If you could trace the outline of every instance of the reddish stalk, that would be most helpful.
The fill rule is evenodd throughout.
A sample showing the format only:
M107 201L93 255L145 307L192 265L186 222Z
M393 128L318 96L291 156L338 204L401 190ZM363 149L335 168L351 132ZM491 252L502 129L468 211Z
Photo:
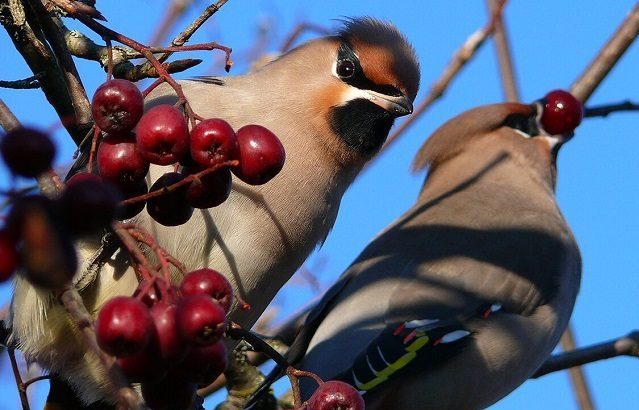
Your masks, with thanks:
M153 191L146 194L126 199L120 203L124 206L134 204L143 201L158 197L166 193L171 192L183 186L190 184L194 179L199 178L225 167L234 167L239 165L239 161L235 160L221 162L213 166L194 174L189 175L180 181L156 191Z

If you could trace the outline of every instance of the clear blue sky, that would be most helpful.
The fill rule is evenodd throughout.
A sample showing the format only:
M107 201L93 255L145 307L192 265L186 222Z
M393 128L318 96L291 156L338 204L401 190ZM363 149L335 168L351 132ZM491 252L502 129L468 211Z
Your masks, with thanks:
M579 344L589 344L617 337L639 326L639 269L636 260L639 196L636 182L639 178L639 113L621 113L602 119L588 119L578 130L576 137L562 149L559 159L558 201L580 244L584 265L582 287L573 318ZM368 15L393 21L414 44L422 65L422 88L418 101L448 62L453 51L474 31L486 22L485 3L480 0L386 2L382 1L343 1L299 2L279 0L242 1L231 0L200 33L195 41L218 41L233 47L237 64L232 72L241 73L245 67L244 60L260 27L269 27L268 51L277 49L288 31L300 20L329 26L339 17ZM335 228L322 249L309 259L308 267L315 272L324 288L347 267L371 238L412 204L424 175L413 176L407 171L414 152L435 128L450 117L473 106L499 101L503 99L492 44L488 43L454 82L443 98L424 115L396 146L387 152L357 180L344 199ZM541 0L534 2L511 2L506 13L522 100L532 101L552 89L569 86L608 38L635 2L627 0L607 1L584 0L577 2ZM589 365L585 369L598 409L628 408L639 399L639 361L627 358L620 358ZM576 409L566 374L560 373L529 382L492 408L497 409ZM163 1L133 0L126 2L126 16L121 2L98 2L111 26L141 41L146 41L163 12ZM637 76L639 46L634 45L590 100L595 105L628 99L639 100L639 80ZM56 123L56 117L39 91L20 91L0 89L0 96L23 122L47 127ZM28 77L28 70L2 30L0 34L0 50L4 63L0 67L0 79L7 80ZM295 292L283 291L275 301L282 319L314 296L310 288L294 280ZM19 408L5 356L0 367L0 410ZM90 94L105 78L96 64L83 62L78 65ZM216 54L201 53L206 61L200 68L190 71L190 75L222 71ZM69 163L73 148L62 131L55 134L62 147L58 160L59 164ZM0 286L0 297L3 302L9 299L9 286ZM194 11L180 24L181 28L196 15ZM38 398L33 400L34 408L42 408ZM3 173L0 183L7 184Z

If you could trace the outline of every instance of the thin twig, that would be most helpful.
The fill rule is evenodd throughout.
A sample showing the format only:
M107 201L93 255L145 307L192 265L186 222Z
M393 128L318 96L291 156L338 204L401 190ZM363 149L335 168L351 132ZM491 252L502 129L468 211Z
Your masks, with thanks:
M601 49L599 53L579 77L572 85L570 90L573 95L583 103L585 103L635 39L639 33L639 4L636 4L610 39Z
M22 56L34 75L41 75L40 86L47 99L77 145L87 131L74 122L68 120L76 118L73 103L65 82L63 73L37 22L31 13L26 13L22 1L11 1L11 7L0 7L0 20L17 50Z
M588 383L581 367L579 366L575 366L568 369L573 389L578 406L582 410L594 410L594 405L590 389ZM576 346L571 325L569 325L562 336L560 343L563 351L574 351Z
M0 80L0 88L17 89L35 89L40 88L39 75L35 75L24 79L10 81Z
M323 35L329 34L330 31L325 27L318 25L304 22L297 25L290 33L286 38L281 47L280 46L280 51L283 53L289 50L298 38L305 32L314 32Z
M93 123L90 103L75 64L69 51L66 45L64 30L61 26L59 18L54 16L46 10L41 0L29 0L32 9L42 29L46 39L50 45L61 70L74 110L75 115L73 119L67 118L66 121L74 121L80 129L88 129Z
M553 372L564 370L573 367L621 356L639 357L639 330L634 330L627 335L616 339L573 350L554 355L548 359L531 378L538 378Z
M584 117L607 117L610 113L629 111L639 111L639 104L638 104L628 100L620 103L585 107L584 110Z
M22 380L15 356L15 352L13 348L8 348L7 351L9 356L12 369L21 402L22 408L24 410L30 410L30 408L27 394L26 393L26 387Z
M428 93L410 116L396 128L392 134L387 138L386 142L382 148L384 150L391 146L431 105L442 96L452 81L466 64L468 63L493 32L504 8L506 0L500 0L497 6L493 11L487 24L482 28L473 33L465 42L454 54L450 62L436 81L432 84ZM368 162L369 166L375 159L381 157L378 155Z
M157 27L148 44L160 44L167 36L178 19L187 11L188 7L193 4L194 0L173 0L167 10L161 21L156 27Z
M502 85L506 101L516 102L520 100L519 93L515 76L514 67L506 28L503 16L502 14L495 21L495 29L493 35L500 72ZM486 0L490 12L493 13L495 9L498 5L497 0Z

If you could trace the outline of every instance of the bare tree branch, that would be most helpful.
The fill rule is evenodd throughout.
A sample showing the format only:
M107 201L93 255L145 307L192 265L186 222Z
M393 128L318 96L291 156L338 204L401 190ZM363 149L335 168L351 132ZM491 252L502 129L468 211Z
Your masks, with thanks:
M8 81L0 80L0 88L21 89L33 89L40 88L39 78L38 74L21 80Z
M639 330L635 330L627 335L619 338L585 347L554 355L548 359L531 378L538 378L550 373L567 369L573 367L621 356L639 357Z
M24 8L22 2L14 0L0 2L0 20L12 41L16 49L22 56L34 75L41 75L41 88L50 104L54 108L73 139L78 145L87 131L74 121L75 113L72 99L67 88L64 75L53 52L49 46L32 12Z
M75 114L73 119L80 129L87 130L93 125L90 103L75 64L65 42L64 34L61 25L60 19L45 9L41 0L28 0L39 24L42 28L46 39L50 45L62 72Z
M501 79L506 101L510 101L515 102L520 100L514 69L514 66L511 54L509 42L503 16L499 14L499 18L495 20L495 29L493 35L493 39L495 43L496 52L501 75ZM498 6L499 7L497 0L486 0L489 9L493 14Z
M194 0L171 0L166 12L160 23L158 24L156 29L149 42L149 44L161 44L169 33L176 22L194 2Z
M620 103L597 106L584 107L584 117L606 117L611 113L627 111L639 111L639 104L635 103L628 100Z
M577 365L568 369L574 394L578 407L582 410L594 410L594 404L591 393L591 390L581 367ZM571 325L569 324L560 340L561 348L566 352L576 350L576 344Z
M430 106L442 96L452 81L472 58L485 42L488 37L495 31L496 23L500 18L506 0L499 0L498 5L491 14L489 21L486 25L469 36L463 45L454 53L450 62L441 75L431 86L428 93L410 116L396 128L392 134L387 138L386 142L382 148L384 150L391 146ZM378 155L368 162L369 167L375 159L381 157Z
M571 93L579 100L585 103L635 39L639 33L639 4L636 4L609 41L602 48L599 53L575 82L571 86Z

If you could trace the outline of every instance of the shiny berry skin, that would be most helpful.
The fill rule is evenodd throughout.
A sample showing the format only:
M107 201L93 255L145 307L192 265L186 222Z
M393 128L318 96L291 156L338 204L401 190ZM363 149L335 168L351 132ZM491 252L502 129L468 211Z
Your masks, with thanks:
M26 177L35 177L51 168L56 151L53 143L48 135L38 130L27 127L21 127L8 132L0 141L0 151L5 162L8 167L14 174Z
M188 221L193 213L193 208L186 203L185 194L188 187L184 186L165 193L155 198L150 198L147 202L147 211L152 218L159 223L166 226L176 226L181 225ZM184 177L178 173L170 172L161 176L151 187L149 193L166 188L182 180Z
M143 98L141 93L137 87L130 81L122 79L114 79L104 83L97 88L92 100L92 114L97 126L106 133L115 135L125 133L133 129L143 115Z
M332 380L321 384L313 394L307 403L308 410L365 410L364 400L356 389L350 385L340 381Z
M153 322L148 308L136 298L120 296L110 299L101 309L95 323L95 331L98 344L105 352L118 357L125 357L138 353L147 346L153 331Z
M191 130L190 151L192 160L201 167L207 168L222 162L232 159L235 155L238 145L236 134L230 125L222 119L213 118L201 121Z
M116 216L122 196L118 190L113 184L96 175L84 172L80 172L69 179L66 187L59 199L60 211L68 227L72 233L79 235L95 233L99 229L106 228Z
M134 134L128 136L110 136L106 138L100 143L97 154L97 161L99 174L105 179L110 181L123 190L137 186L144 180L149 169L149 162L143 158L135 143Z
M225 330L226 324L226 313L219 303L207 295L200 294L182 298L178 303L176 312L177 324L180 334L185 341L198 345L206 345L214 343L219 339Z
M125 205L120 207L116 216L116 219L121 220L129 219L140 213L144 209L146 202L142 200L131 204ZM126 199L143 195L147 193L148 189L145 180L141 180L137 185L124 188L121 188L123 197Z
M186 192L186 199L187 203L195 208L205 209L217 206L223 203L230 195L232 184L231 171L227 168L222 168L206 174L193 180Z
M162 360L158 360L158 353L151 345L139 352L129 356L118 358L117 362L124 374L130 382L136 383L151 382L158 382L162 380L166 374L167 370L165 364Z
M228 312L233 300L233 290L228 280L220 273L212 269L206 268L202 268L186 274L180 286L181 293L184 297L201 294L207 295L218 301L224 310Z
M160 165L167 165L175 163L185 157L189 150L189 132L184 116L181 111L174 107L169 105L159 105L152 108L143 115L136 128L136 141L141 154L147 160L152 163Z
M176 326L176 305L163 302L158 302L150 308L150 312L155 328L155 342L159 352L158 356L166 363L170 363L179 362L184 359L187 352L187 345L181 339Z
M543 128L549 135L567 134L572 133L581 122L584 114L582 105L571 93L561 90L553 90L547 94L542 101L544 105L542 115L540 121Z
M18 255L16 249L16 244L14 240L7 230L3 229L0 232L0 282L4 282L11 277L17 266L18 262Z
M238 166L233 168L233 173L244 182L251 185L260 185L265 183L277 175L284 165L285 157L284 147L278 138L268 129L259 125L247 125L236 131L238 142L238 149L236 158L240 163Z
M171 370L172 374L179 378L194 382L201 386L205 386L211 383L225 371L228 365L228 356L225 344L221 341L205 346L191 346L184 360Z

